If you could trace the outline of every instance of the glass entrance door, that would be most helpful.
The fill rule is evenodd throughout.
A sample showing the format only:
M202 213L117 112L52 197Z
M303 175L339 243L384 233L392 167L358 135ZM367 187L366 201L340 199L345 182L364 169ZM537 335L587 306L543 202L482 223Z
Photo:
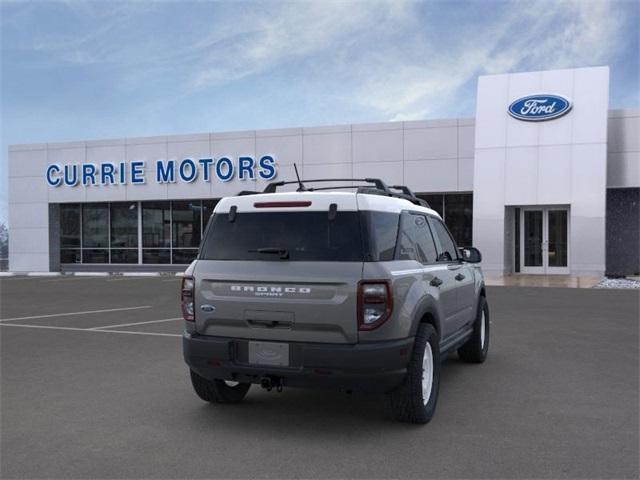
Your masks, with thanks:
M522 234L522 239L521 252L523 253L521 259L522 263L521 268L521 272L526 273L537 273L541 274L545 273L544 269L543 250L544 243L543 228L543 210L523 210L521 230Z
M520 217L520 233L520 272L532 274L569 274L569 269L568 261L569 257L568 246L569 225L568 209L559 207L533 207L529 208L523 208Z

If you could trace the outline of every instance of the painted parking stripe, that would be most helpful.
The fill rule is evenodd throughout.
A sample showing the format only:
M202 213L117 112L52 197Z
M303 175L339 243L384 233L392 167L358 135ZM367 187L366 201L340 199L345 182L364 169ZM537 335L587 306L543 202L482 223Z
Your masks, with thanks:
M0 319L0 322L9 321L25 320L56 317L67 316L81 315L101 313L121 311L144 309L153 308L150 306L137 306L135 307L128 307L98 310L77 312L62 313L42 315L33 316L17 317L10 318Z
M113 328L125 327L141 325L148 324L173 321L182 320L184 319L181 317L175 317L177 318L172 318L155 320L139 322L122 324L112 325L108 325L97 327L88 328L90 330L99 330Z
M30 328L38 329L59 330L73 331L107 333L142 335L154 336L175 337L181 337L181 334L174 334L151 332L130 331L110 330L99 330L82 328L49 326L20 324L0 324L1 327L7 327Z
M45 280L41 280L41 283L55 283L66 282L77 281L98 280L103 280L106 278L103 276L89 276L83 277L69 276L65 276L65 277L54 279Z

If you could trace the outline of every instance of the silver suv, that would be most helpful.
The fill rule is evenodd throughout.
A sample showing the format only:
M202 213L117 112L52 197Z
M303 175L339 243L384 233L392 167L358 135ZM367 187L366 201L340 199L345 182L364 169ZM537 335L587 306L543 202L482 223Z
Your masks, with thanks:
M234 403L243 400L252 383L280 391L284 386L333 388L345 391L385 392L396 419L414 423L427 423L433 416L437 402L442 358L454 349L464 362L484 363L489 346L489 313L480 262L481 256L475 248L458 248L440 216L406 187L389 187L378 179L336 179L331 187L310 187L325 180L270 183L263 193L247 192L220 200L209 220L197 260L186 270L182 285L181 299L186 328L183 339L184 359L189 366L194 390L203 400L215 403ZM278 188L298 183L297 191L281 192Z

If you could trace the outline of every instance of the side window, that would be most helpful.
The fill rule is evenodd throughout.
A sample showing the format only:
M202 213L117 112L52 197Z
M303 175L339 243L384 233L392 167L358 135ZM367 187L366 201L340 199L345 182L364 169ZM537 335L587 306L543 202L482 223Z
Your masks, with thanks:
M438 241L439 245L437 261L440 262L448 262L458 260L458 254L456 245L448 231L442 222L438 219L430 217L429 220L432 230Z
M368 255L371 261L390 261L394 259L394 253L396 246L400 215L396 213L372 211L361 211L361 224L363 228L363 233L362 238L367 244Z
M415 260L421 263L432 263L436 261L436 249L426 217L419 214L403 213L401 219L401 226L398 241L397 258L400 260Z

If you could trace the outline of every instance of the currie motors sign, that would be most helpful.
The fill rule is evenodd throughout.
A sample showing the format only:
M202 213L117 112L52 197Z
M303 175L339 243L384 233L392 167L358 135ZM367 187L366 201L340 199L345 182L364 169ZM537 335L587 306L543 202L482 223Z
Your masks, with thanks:
M572 107L571 101L567 98L559 95L551 94L537 94L520 98L511 103L508 108L509 114L514 118L525 121L543 121L558 118L564 115L570 111Z
M47 184L52 187L66 186L71 187L79 185L86 186L109 185L137 185L146 184L148 176L158 184L179 182L188 183L199 181L209 182L214 178L221 182L227 182L234 179L245 180L261 179L268 180L275 178L277 174L275 158L270 155L265 155L257 160L249 156L243 156L233 159L229 157L214 158L202 158L197 160L186 158L180 161L171 159L167 160L158 160L150 165L143 161L135 161L114 163L110 162L92 163L88 162L62 165L53 163L47 166L45 174Z

